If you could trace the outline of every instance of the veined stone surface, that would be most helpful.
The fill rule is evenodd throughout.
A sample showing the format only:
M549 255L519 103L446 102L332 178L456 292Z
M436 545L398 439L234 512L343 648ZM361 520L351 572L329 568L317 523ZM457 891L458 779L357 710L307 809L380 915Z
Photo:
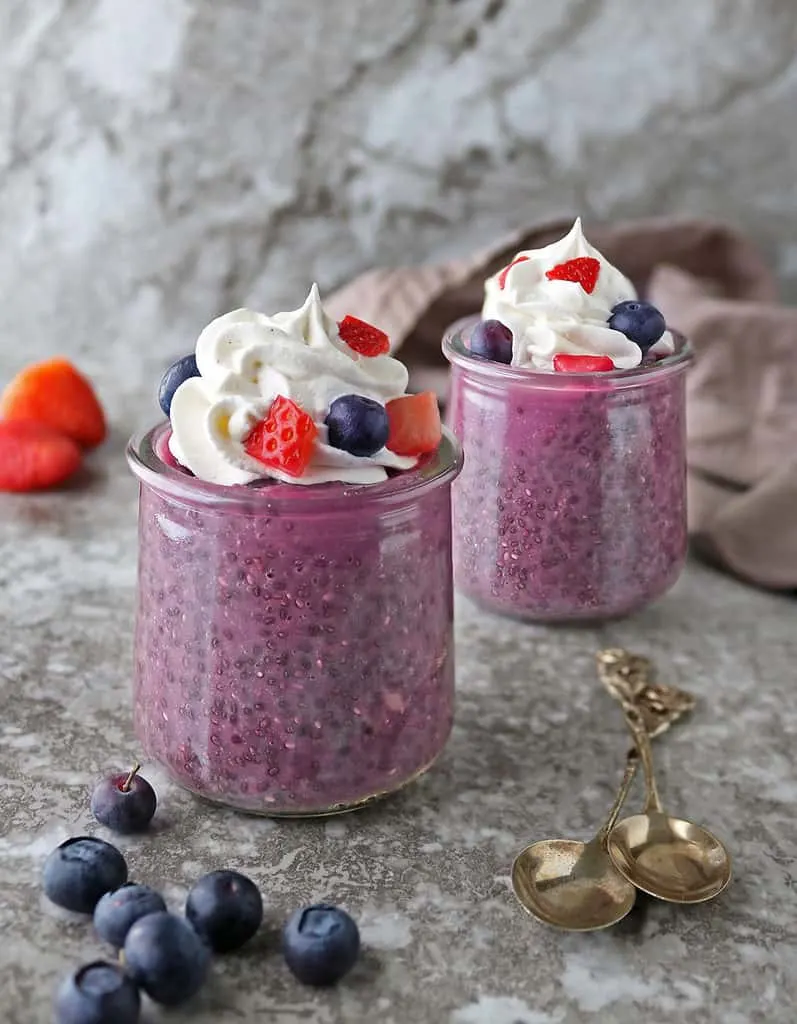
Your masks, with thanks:
M468 249L522 221L572 212L599 219L653 212L697 212L724 217L751 233L773 255L788 286L797 286L797 211L794 181L797 129L797 21L792 0L642 0L314 0L134 0L3 0L0 10L0 221L4 232L0 263L0 333L19 360L58 349L85 357L91 370L109 375L129 351L138 356L125 375L131 392L164 357L187 349L210 316L247 302L270 310L296 307L314 278L326 291L368 266L440 257Z

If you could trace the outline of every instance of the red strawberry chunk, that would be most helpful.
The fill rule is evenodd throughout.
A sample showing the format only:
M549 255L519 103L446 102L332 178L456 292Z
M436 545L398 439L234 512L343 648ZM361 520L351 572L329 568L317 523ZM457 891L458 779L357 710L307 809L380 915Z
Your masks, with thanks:
M594 257L578 257L557 265L545 273L548 280L557 280L568 281L580 284L589 295L593 292L600 272L600 262Z
M525 256L519 256L515 259L500 272L498 280L499 287L502 291L505 287L508 273L512 267L520 263L528 261L529 257Z
M590 355L558 354L554 356L553 365L555 371L561 372L582 373L612 371L615 367L611 358L604 355L594 356Z
M390 347L388 335L383 331L367 322L352 316L348 314L338 325L340 337L351 349L364 356L371 357L389 353Z
M389 434L386 446L389 450L398 455L413 456L425 454L436 450L442 438L442 426L437 398L433 392L425 392L415 395L406 395L388 402L386 407L389 423Z
M293 477L301 477L311 460L317 429L311 417L294 402L283 396L278 396L273 403L266 418L255 425L244 441L245 452L270 468L277 469Z
M75 473L80 466L82 458L80 449L75 441L46 424L30 420L0 421L0 491L28 492L55 486L63 482Z

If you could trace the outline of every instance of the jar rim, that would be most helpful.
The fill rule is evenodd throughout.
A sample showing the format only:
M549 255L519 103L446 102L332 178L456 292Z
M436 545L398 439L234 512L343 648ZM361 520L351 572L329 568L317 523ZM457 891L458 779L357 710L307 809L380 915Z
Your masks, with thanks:
M356 485L331 483L308 485L273 484L262 488L250 485L220 485L201 480L167 464L157 453L156 445L171 428L167 420L149 428L145 428L133 435L127 446L126 455L131 470L140 481L178 501L191 505L208 505L246 510L251 514L317 514L325 510L344 511L366 501L373 501L381 505L402 504L453 480L463 467L463 453L460 444L448 429L443 428L443 438L437 450L416 468L396 475L379 484Z
M670 329L676 340L677 347L674 353L655 362L628 369L619 369L597 373L557 373L497 363L472 355L464 343L464 337L480 321L480 316L469 316L455 321L444 333L442 345L443 354L449 362L485 378L514 383L534 388L558 389L571 387L575 384L589 385L596 388L624 389L642 386L662 377L685 370L694 358L694 351L688 339L680 332Z

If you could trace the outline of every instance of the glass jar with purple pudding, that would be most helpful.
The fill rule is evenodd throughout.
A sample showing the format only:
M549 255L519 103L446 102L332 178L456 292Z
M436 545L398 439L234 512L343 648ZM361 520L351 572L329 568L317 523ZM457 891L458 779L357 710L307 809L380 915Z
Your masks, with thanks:
M453 493L454 569L456 587L482 605L504 614L540 621L604 620L635 612L666 592L678 578L686 556L685 372L692 354L686 339L667 328L659 309L637 298L633 285L585 240L578 220L567 237L542 249L523 252L486 283L482 317L454 324L443 341L444 352L452 365L449 423L464 447L466 464Z
M327 814L353 808L404 786L431 766L446 743L452 723L454 686L450 490L462 463L458 442L441 428L434 395L406 395L407 370L392 356L384 333L351 316L336 324L324 311L315 287L301 309L271 317L242 309L215 320L200 334L195 353L172 366L161 387L161 405L171 420L133 439L127 454L140 483L138 604L135 646L134 711L136 730L147 753L162 763L176 780L202 797L248 811L280 816Z

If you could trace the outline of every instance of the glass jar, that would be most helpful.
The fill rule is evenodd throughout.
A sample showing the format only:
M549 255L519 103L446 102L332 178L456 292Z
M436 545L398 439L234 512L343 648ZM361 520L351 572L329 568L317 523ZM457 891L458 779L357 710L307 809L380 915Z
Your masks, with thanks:
M450 491L461 464L461 450L450 434L418 468L367 488L333 484L309 487L270 483L263 486L223 487L201 482L175 465L168 451L167 423L131 440L127 457L140 482L138 603L135 642L134 714L137 733L148 755L161 762L178 782L202 797L251 812L280 816L327 814L351 809L404 786L429 768L444 747L452 724L454 685Z
M478 603L503 614L541 621L603 620L635 612L666 592L680 575L686 553L685 371L691 359L691 348L679 335L674 355L636 369L597 374L552 373L502 365L470 355L466 343L475 318L454 324L443 340L443 351L453 367L448 422L466 451L464 469L453 489L454 574L456 587Z

